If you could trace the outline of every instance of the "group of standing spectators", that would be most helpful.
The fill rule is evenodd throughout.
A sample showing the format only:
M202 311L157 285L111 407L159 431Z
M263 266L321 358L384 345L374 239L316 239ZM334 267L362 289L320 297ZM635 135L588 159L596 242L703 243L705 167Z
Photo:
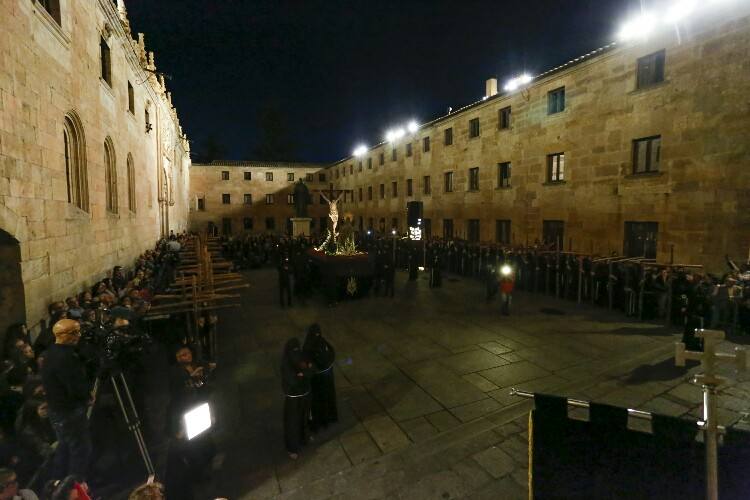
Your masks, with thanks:
M3 348L4 359L0 376L0 483L4 477L7 483L0 484L0 498L15 498L2 495L20 485L29 485L20 498L37 498L31 490L36 490L45 498L69 498L65 492L76 491L81 499L87 498L91 461L94 453L89 422L95 400L94 383L107 365L118 360L110 358L120 342L131 344L135 338L143 335L138 322L148 311L154 294L169 284L174 277L177 250L186 237L173 235L169 239L160 241L154 250L147 251L138 258L130 271L117 265L108 276L81 293L48 305L49 318L33 340L25 325L12 325L5 334ZM140 489L151 491L160 485L153 484Z

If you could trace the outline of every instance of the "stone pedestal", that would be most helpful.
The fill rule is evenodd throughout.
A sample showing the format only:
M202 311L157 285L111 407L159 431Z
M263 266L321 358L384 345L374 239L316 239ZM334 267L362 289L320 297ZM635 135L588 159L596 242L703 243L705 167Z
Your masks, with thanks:
M303 236L310 236L311 232L311 224L312 218L306 217L302 217L298 218L291 218L292 224L292 237Z

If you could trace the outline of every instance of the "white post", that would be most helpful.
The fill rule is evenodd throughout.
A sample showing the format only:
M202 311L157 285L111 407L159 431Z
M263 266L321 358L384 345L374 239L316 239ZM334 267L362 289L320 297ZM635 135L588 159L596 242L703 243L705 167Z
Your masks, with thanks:
M735 348L735 354L716 353L716 347L724 338L724 331L696 329L696 336L704 340L704 352L687 351L684 343L675 343L675 366L684 366L687 359L697 360L701 362L705 372L695 376L694 382L702 385L704 396L703 404L704 408L704 439L706 450L706 499L711 500L718 500L718 456L717 387L727 380L723 377L718 376L715 371L717 364L722 361L735 363L737 371L746 371L746 351L741 348Z

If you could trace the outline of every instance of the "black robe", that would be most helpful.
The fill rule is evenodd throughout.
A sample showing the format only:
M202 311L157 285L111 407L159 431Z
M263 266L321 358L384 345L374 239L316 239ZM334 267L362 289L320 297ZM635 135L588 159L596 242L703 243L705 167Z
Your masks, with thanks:
M319 334L308 333L306 337L303 350L312 360L315 372L311 380L312 397L311 402L311 430L316 431L325 427L329 424L338 421L337 405L333 365L335 358L335 349Z
M290 453L298 453L309 440L310 395L311 391L310 380L311 373L308 369L299 367L305 362L298 339L290 339L286 344L281 364L282 386L285 395L284 410L284 433L286 449Z

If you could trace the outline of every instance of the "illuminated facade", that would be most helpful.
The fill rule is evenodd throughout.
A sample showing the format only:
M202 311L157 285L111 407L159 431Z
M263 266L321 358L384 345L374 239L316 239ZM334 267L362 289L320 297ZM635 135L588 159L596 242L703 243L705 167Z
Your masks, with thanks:
M717 272L725 268L724 255L744 258L750 246L750 82L750 16L729 16L724 12L702 16L679 29L656 30L648 39L607 46L532 79L520 77L502 94L493 94L497 84L489 80L487 97L411 131L406 126L390 131L387 141L329 166L328 173L337 187L352 190L342 207L354 216L355 228L385 232L396 226L402 233L406 231L406 203L417 200L424 203L424 231L427 235L523 245L543 241L567 250L605 254L613 252L654 257L659 261L703 264Z

